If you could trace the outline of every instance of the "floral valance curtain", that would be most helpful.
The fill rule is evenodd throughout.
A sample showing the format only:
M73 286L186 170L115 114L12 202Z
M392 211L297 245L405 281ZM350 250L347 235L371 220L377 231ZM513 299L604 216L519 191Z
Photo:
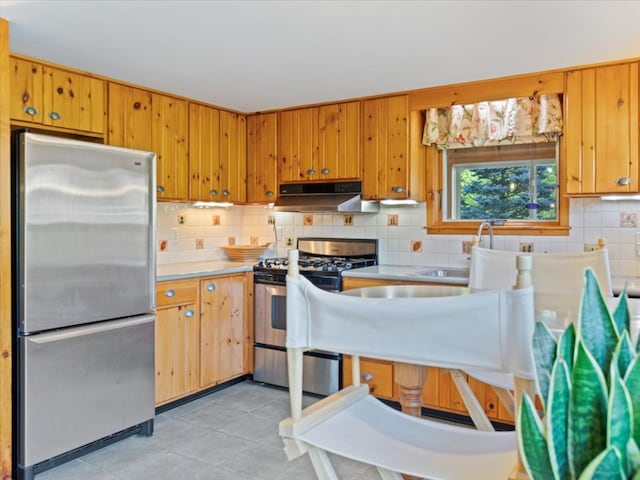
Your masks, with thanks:
M488 101L466 105L455 105L445 108L433 108L426 111L426 119L422 144L429 145L435 144L442 148L478 147L520 143L533 143L555 141L562 132L562 107L560 96L555 94L530 97L513 98L497 101Z

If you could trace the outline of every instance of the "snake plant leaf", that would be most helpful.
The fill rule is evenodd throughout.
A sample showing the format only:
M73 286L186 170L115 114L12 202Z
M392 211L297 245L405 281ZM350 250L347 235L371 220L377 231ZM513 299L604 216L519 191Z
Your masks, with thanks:
M613 320L601 293L595 276L591 268L586 268L585 273L586 281L582 296L578 333L585 345L595 359L603 374L608 375L610 360L619 339Z
M627 447L627 454L630 468L632 472L636 472L640 473L640 448L633 438L630 438Z
M546 405L549 392L549 387L552 367L556 357L557 345L555 338L547 326L541 322L536 322L533 337L533 347L537 386L543 407L546 411Z
M570 375L573 367L573 360L575 349L575 343L576 335L574 323L571 323L560 336L557 348L556 358L562 358L565 362Z
M619 300L615 309L612 317L617 331L619 335L622 335L622 332L626 330L629 331L631 318L630 311L628 305L628 296L626 290L626 283L624 289L619 298Z
M634 349L629 334L628 330L624 330L619 342L614 353L614 357L618 358L618 367L619 367L621 376L625 377L624 376L635 355Z
M610 447L598 454L579 476L577 480L625 480L627 477L623 470L620 455L615 447Z
M549 456L547 441L544 435L542 422L529 395L525 392L522 398L521 407L518 414L516 431L518 440L519 450L522 454L523 463L528 473L532 480L561 480L554 476Z
M637 355L630 364L624 377L625 385L630 395L633 411L633 419L634 423L633 430L633 437L637 445L640 445L640 355Z
M598 455L606 446L606 436L607 388L604 376L594 357L586 348L579 338L576 346L577 352L571 379L572 383L569 402L568 456L572 478L576 478L592 459Z
M552 468L554 472L555 478L560 479L568 478L568 454L567 435L569 408L570 388L570 376L568 368L565 361L559 358L554 364L552 371L549 395L545 419L549 456Z
M614 355L611 365L610 372L610 383L609 396L607 408L607 447L614 446L620 453L622 464L626 471L627 461L627 444L632 437L633 427L633 414L631 398L619 372L617 357Z

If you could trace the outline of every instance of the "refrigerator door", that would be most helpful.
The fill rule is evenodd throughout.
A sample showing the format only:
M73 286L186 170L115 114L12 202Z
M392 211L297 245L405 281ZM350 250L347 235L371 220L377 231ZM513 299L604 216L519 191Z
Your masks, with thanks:
M127 319L103 322L20 338L21 378L20 386L19 464L24 467L32 465L153 418L155 410L154 357L155 315L143 315Z
M17 205L17 234L19 304L21 321L20 331L30 333L100 320L126 317L151 311L155 309L155 153L139 151L22 132L19 138Z

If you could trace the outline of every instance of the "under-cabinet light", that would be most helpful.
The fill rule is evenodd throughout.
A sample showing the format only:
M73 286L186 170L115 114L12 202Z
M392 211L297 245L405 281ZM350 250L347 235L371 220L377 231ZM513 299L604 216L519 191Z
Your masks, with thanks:
M640 194L614 194L610 195L606 195L600 196L601 200L610 201L633 200L640 200Z
M387 206L415 206L419 203L415 200L409 199L385 199L380 201L381 204Z
M193 204L193 207L200 208L229 208L233 206L234 206L234 204L230 202L208 202L198 201Z

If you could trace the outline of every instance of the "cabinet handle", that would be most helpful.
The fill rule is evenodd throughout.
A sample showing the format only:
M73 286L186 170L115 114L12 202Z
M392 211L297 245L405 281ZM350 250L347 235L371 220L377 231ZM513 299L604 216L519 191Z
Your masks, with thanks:
M395 193L402 193L404 190L405 189L401 186L394 186L390 189Z
M222 191L222 195L225 196L229 196L230 194L230 192L229 191L225 189L225 190Z
M218 195L218 193L216 189L211 189L210 191L210 195L214 196Z
M168 297L174 297L176 292L172 289L168 289L170 290L165 291L165 296Z
M629 177L620 177L616 179L616 183L621 186L624 186L628 185L632 183L632 179Z
M165 189L164 186L160 185L158 185L157 188L157 192L162 193L166 190Z
M269 197L273 196L273 191L269 190L265 192L265 194L268 198Z
M313 169L308 169L306 173L308 174L306 175L315 175L316 173L317 172Z
M214 284L211 284L207 285L207 290L210 292L212 292L216 290L216 286Z
M372 380L373 380L373 375L369 373L366 373L362 375L362 377L363 381L368 382Z
M61 119L61 115L59 113L55 112L50 112L48 116L53 120L59 120Z
M326 167L325 167L321 170L321 174L326 175L330 173L330 169Z
M188 309L190 310L185 311L185 317L189 318L193 316L194 315L194 311L192 309Z
M33 106L29 106L24 108L24 112L28 114L29 115L34 116L38 114L38 110L34 107Z

